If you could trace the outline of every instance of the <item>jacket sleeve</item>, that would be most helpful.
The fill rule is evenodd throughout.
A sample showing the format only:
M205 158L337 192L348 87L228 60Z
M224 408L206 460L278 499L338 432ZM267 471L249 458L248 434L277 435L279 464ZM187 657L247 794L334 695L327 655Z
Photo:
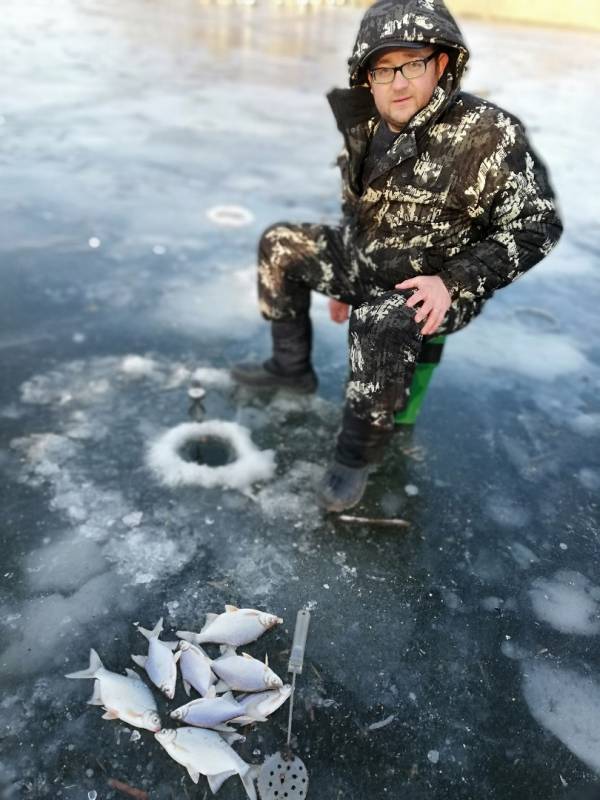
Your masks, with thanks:
M349 172L349 159L347 150L344 148L338 157L337 162L341 175L341 208L343 220L343 224L351 222L354 217L358 200L357 196L350 187Z
M508 122L505 127L501 141L496 136L496 146L479 164L472 185L465 190L469 203L468 213L478 237L477 241L445 259L439 273L453 300L460 298L486 297L515 280L545 257L557 243L561 235L562 225L545 167L530 146L521 125Z

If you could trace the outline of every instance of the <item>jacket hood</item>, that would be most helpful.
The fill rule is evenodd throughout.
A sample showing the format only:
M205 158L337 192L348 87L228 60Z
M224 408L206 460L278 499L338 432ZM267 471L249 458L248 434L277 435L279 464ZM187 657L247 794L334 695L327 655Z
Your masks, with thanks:
M361 22L352 54L348 61L350 87L358 86L366 83L366 63L372 54L386 45L400 47L402 42L412 43L419 42L424 46L435 45L444 47L450 55L450 62L439 84L448 96L457 90L469 57L469 53L458 25L442 0L377 0L366 12Z

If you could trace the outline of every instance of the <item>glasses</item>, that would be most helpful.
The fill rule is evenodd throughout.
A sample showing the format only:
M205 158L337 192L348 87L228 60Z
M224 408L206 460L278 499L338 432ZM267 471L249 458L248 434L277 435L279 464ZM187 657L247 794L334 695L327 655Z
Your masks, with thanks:
M409 80L413 80L418 78L425 74L428 62L432 60L439 52L437 50L428 56L422 59L410 61L399 66L391 67L378 67L369 70L374 82L381 84L388 84L394 81L396 73L400 72L405 79Z

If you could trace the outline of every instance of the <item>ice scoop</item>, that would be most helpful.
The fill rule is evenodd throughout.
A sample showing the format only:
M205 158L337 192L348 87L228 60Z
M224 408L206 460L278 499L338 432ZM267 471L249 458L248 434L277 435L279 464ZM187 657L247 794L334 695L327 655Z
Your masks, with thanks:
M288 672L292 673L292 687L290 697L287 738L285 747L267 758L260 771L258 778L258 787L261 800L304 800L308 790L308 775L306 767L301 759L291 751L291 738L292 718L296 676L302 672L305 648L310 618L309 610L303 609L298 611L288 666Z

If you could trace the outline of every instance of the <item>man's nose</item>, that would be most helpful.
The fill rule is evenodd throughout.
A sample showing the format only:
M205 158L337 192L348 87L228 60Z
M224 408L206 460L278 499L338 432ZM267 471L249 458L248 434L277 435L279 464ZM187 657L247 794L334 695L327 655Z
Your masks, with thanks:
M409 82L404 76L400 70L396 70L394 77L393 84L392 84L394 88L405 88L408 86Z

